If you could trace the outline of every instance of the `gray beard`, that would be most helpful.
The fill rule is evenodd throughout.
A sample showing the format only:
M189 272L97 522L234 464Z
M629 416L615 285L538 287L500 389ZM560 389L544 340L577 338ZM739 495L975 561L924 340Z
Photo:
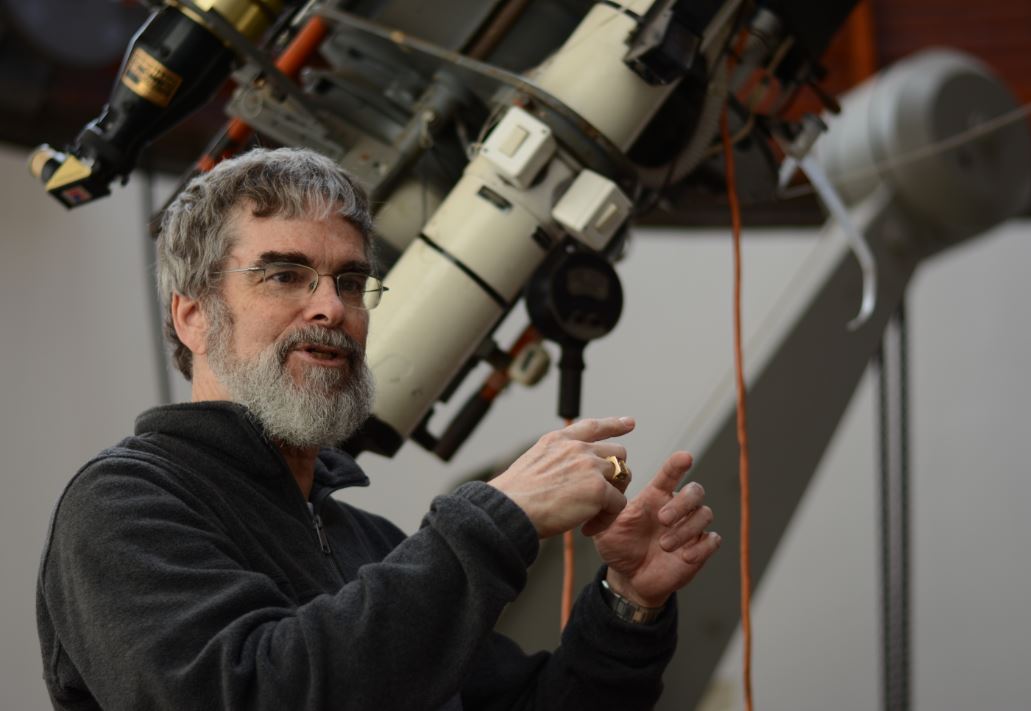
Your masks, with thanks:
M306 448L337 445L354 434L370 415L374 396L374 383L361 346L343 332L315 326L308 326L289 332L250 360L238 358L232 350L234 323L229 311L217 297L209 310L211 325L208 337L208 361L212 371L234 401L244 405L261 425L268 437L279 444L294 448ZM287 355L301 343L321 344L345 350L349 359L347 370L315 366L303 368L301 382L297 383L286 367Z

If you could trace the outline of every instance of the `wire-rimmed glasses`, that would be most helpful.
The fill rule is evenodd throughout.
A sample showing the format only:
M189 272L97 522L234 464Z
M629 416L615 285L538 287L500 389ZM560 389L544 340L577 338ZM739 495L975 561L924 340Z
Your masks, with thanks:
M337 296L345 306L365 310L372 310L380 303L383 292L389 290L379 278L360 272L344 272L336 274L322 274L312 267L300 264L284 262L271 262L266 264L249 267L223 270L215 273L254 273L259 279L255 285L269 296L278 299L299 301L316 293L321 275L334 278Z

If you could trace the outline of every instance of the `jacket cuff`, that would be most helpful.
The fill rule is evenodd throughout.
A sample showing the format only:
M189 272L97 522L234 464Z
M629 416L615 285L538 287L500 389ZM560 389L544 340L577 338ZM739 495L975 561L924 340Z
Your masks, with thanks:
M519 553L528 568L537 557L540 545L536 529L523 510L510 498L498 489L483 482L468 482L455 490L454 495L466 499L484 511L494 522L498 529L506 535Z
M629 622L619 618L604 599L600 585L607 572L607 566L601 566L592 583L586 587L579 602L585 617L592 622L583 628L578 628L582 635L601 648L619 649L621 655L626 655L628 662L636 655L642 661L649 661L657 657L671 656L675 644L677 624L677 595L671 595L660 615L653 621L643 624Z

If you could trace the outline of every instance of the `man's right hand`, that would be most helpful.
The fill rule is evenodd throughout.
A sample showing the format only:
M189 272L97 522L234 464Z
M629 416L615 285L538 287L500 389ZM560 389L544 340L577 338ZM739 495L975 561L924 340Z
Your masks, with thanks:
M626 450L622 445L604 440L629 433L636 426L632 418L583 419L563 429L545 434L504 472L489 482L521 507L535 527L541 540L591 521L592 532L603 530L627 504L624 492L630 479L617 486L609 480L614 467L606 458L612 456L626 460Z

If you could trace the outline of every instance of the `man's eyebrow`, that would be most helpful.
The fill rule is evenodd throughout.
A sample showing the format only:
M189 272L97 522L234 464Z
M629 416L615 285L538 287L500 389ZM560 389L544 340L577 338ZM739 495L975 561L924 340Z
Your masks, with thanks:
M372 275L372 267L366 260L350 260L338 266L338 268L333 272L337 274L344 273L360 273L366 275Z
M310 267L313 266L307 255L302 252L296 251L283 252L275 251L266 251L261 254L257 261L257 266L262 266L276 262L285 262L297 264Z

